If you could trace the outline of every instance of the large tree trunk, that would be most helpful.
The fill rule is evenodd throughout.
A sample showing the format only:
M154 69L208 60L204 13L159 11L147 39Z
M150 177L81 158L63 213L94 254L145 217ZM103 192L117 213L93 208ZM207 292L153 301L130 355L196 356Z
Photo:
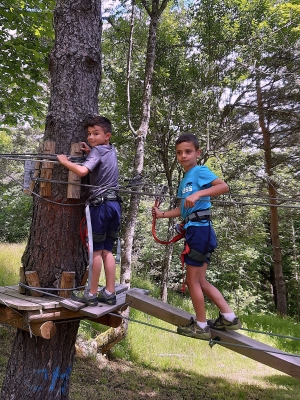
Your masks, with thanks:
M76 143L85 140L84 124L88 117L98 113L98 96L101 74L101 61L100 46L102 25L101 16L101 0L84 1L78 0L57 0L54 16L54 24L56 37L54 46L50 56L49 65L51 80L51 96L46 123L44 141L54 141L56 145L55 152L70 154L71 143ZM66 185L52 184L52 192L50 197L44 198L35 197L32 221L29 240L22 260L25 271L37 271L42 287L58 287L62 271L75 271L75 285L79 286L87 264L87 255L79 237L79 226L83 213L83 200L68 200L66 196ZM46 400L67 399L69 391L69 380L73 362L75 343L79 322L57 324L57 334L51 339L31 338L29 334L21 330L17 331L2 390L1 399L23 399ZM53 170L53 179L67 181L68 171L56 163ZM36 191L40 190L37 184Z
M273 255L274 271L276 290L276 297L275 302L277 311L282 315L287 315L287 309L286 290L283 273L282 264L282 257L279 236L279 225L277 201L276 184L272 178L272 166L273 168L272 159L270 132L265 122L262 96L259 79L257 79L256 86L257 99L258 105L259 123L263 137L263 144L265 159L265 171L268 178L268 190L270 205L270 227L272 251Z

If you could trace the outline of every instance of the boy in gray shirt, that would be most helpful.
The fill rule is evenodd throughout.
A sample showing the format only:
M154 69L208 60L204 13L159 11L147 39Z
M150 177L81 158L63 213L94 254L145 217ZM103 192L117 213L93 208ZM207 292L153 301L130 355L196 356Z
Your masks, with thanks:
M86 125L87 131L87 140L91 148L86 143L82 143L82 149L88 156L82 165L75 164L68 160L68 157L64 155L58 155L57 157L60 163L79 176L83 177L89 174L92 187L89 195L91 223L93 235L93 259L92 274L89 291L75 291L71 294L73 299L84 303L90 306L96 306L98 301L112 305L116 304L115 285L116 266L114 257L112 251L114 244L118 237L118 232L120 227L121 213L121 201L118 195L118 179L119 175L117 157L114 146L110 142L112 128L110 120L102 116L98 116L91 119ZM97 294L99 278L101 272L103 262L106 279L106 286Z

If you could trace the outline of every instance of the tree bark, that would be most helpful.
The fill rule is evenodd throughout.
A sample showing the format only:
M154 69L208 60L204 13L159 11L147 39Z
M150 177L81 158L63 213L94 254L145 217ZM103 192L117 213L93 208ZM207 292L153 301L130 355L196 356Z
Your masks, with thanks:
M273 257L274 273L276 289L276 300L275 302L277 310L281 315L287 315L287 311L286 288L283 273L281 247L279 237L279 225L276 188L276 184L272 179L272 157L270 132L265 122L262 96L259 79L257 77L256 88L258 107L259 123L263 137L263 146L265 158L265 171L268 178L268 190L270 206L270 223L271 241Z
M55 141L55 153L70 154L71 144L85 140L84 125L88 117L98 114L98 94L101 77L101 53L100 46L102 29L101 0L57 0L54 16L55 42L49 60L51 96L46 121L44 141ZM79 226L83 213L83 199L67 200L67 185L53 183L51 196L46 198L34 197L33 215L29 239L22 260L24 271L37 271L40 282L42 287L58 287L63 271L75 271L75 285L79 286L87 265L87 254L79 236ZM17 399L51 400L68 399L70 375L72 368L76 338L79 322L57 324L57 334L51 339L31 338L29 333L19 330L17 332L2 389L1 399ZM53 169L53 180L67 181L68 170L56 163ZM38 193L40 188L36 185L35 189Z

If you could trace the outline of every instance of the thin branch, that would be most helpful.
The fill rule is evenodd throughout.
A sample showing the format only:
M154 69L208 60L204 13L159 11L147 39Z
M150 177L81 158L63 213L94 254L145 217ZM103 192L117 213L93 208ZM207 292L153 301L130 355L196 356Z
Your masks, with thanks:
M136 132L132 125L131 119L130 104L131 106L130 89L131 65L132 56L133 44L134 21L135 15L134 16L135 11L135 0L132 0L132 9L130 23L130 31L129 46L127 60L127 78L126 76L127 84L127 114L128 124L133 134L136 134Z

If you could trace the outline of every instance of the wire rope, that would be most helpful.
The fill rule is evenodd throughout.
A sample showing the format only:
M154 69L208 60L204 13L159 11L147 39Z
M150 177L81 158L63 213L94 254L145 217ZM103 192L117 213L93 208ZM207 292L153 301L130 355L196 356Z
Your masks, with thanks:
M226 342L216 339L211 339L210 338L209 343L211 347L215 344L221 344L225 346L230 346L243 348L251 350L267 352L268 353L278 354L287 356L300 358L300 355L291 353L283 352L279 350L269 350L242 345L234 343ZM118 317L129 321L138 323L147 326L164 331L180 335L181 336L179 333L173 330L145 322L130 317L126 317L119 314L113 313L107 313L110 315ZM300 340L300 338L297 338L297 340ZM291 339L293 339L292 336Z

